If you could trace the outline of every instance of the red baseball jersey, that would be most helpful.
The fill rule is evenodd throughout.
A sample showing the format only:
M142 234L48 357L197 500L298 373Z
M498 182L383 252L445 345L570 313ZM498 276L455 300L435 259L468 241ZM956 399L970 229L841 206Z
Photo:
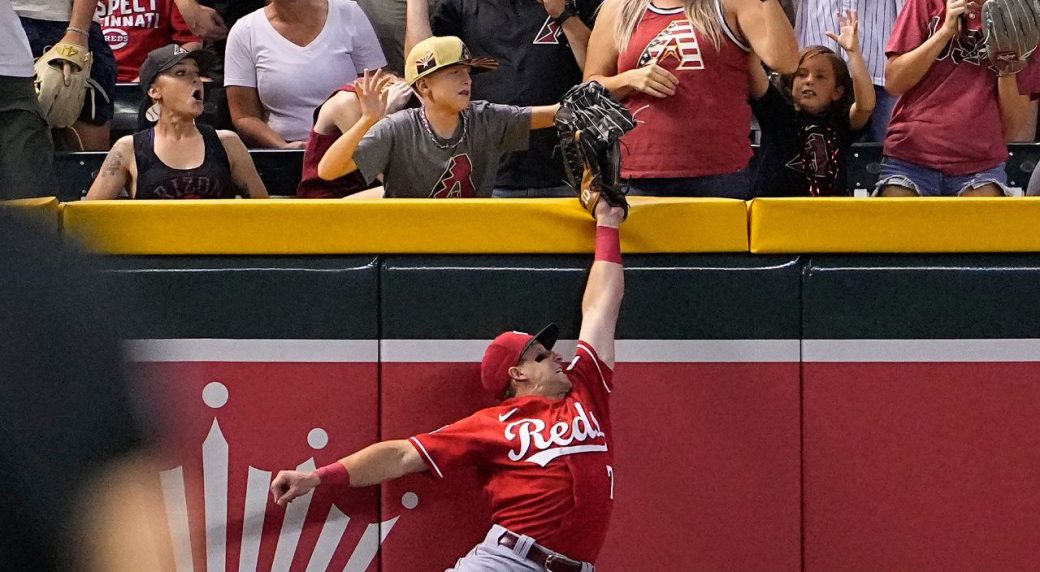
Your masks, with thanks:
M443 478L459 467L475 465L491 504L494 522L518 534L526 534L544 546L578 560L594 562L603 543L609 524L613 501L613 446L609 407L613 373L588 343L579 342L576 356L565 370L574 387L563 400L555 401L538 396L512 398L433 432L414 436L410 440L435 477Z

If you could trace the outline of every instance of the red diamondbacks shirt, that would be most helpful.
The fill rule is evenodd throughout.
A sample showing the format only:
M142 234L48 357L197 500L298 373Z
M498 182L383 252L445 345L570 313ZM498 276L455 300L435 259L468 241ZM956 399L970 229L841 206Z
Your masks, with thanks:
M1007 149L1003 138L998 100L996 74L989 69L989 60L983 53L983 32L967 25L940 53L920 82L901 96L896 104L884 145L884 155L940 171L949 175L968 175L994 168L1007 160ZM889 57L906 53L915 49L936 33L945 19L946 2L942 0L908 0L896 21L886 52Z
M322 180L318 174L318 165L328 150L342 134L336 126L332 126L328 134L320 134L312 127L305 147L301 179L296 192L297 196L301 198L342 198L369 188L358 170L331 181ZM345 91L356 93L354 82L338 87L329 98L330 99L340 92ZM313 124L317 123L321 105L313 112Z
M608 530L613 501L613 446L609 407L613 372L587 343L579 341L576 356L565 371L574 387L567 397L559 401L533 396L513 398L430 433L416 435L409 440L426 462L432 475L443 478L460 467L476 465L479 477L490 500L494 522L516 533L528 535L544 546L575 559L594 563Z
M717 50L712 42L695 30L682 9L661 9L650 4L637 26L627 47L618 57L617 68L619 73L656 63L676 76L680 82L674 95L660 99L633 90L622 102L636 117L637 127L622 138L622 176L626 178L680 178L730 174L747 167L752 154L750 141L751 111L748 101L749 49L722 19L723 37ZM716 10L722 11L720 0L715 0Z

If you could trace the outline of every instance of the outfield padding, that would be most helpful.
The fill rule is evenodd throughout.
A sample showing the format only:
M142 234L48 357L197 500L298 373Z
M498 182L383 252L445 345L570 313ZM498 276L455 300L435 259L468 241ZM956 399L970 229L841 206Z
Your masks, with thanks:
M99 253L133 255L345 254L376 253L430 254L591 253L594 248L591 217L573 199L465 200L285 200L253 201L233 200L80 202L66 205L64 224L66 233ZM636 199L632 201L632 216L621 234L625 253L718 252L747 252L746 205L741 201L722 199Z
M1036 221L1040 219L1040 198L925 198L915 197L878 199L832 198L793 198L759 199L752 201L750 209L750 251L757 254L824 253L979 253L1040 252L1040 236L1036 232Z

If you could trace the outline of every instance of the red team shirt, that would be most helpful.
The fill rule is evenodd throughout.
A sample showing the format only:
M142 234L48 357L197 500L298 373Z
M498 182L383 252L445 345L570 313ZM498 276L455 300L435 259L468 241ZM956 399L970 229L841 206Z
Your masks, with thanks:
M312 126L306 145L304 154L301 180L297 189L297 196L303 198L342 198L369 188L360 172L355 171L332 181L322 180L318 174L318 166L322 158L328 150L343 133L333 124L328 135L316 132ZM342 91L356 93L355 84L351 82L336 89L329 99ZM321 107L314 110L313 121L316 124Z
M618 55L617 69L619 73L656 63L680 79L675 95L661 99L635 91L628 95L622 103L636 116L638 126L622 139L622 176L628 178L682 178L735 173L747 166L752 155L750 140L751 110L748 101L748 49L723 21L724 35L717 51L711 41L695 31L682 9L661 9L650 5L635 30L626 50Z
M171 43L182 44L201 41L190 29L172 0L99 0L97 11L105 39L115 55L118 65L117 82L131 82L138 78L140 67L150 51Z
M613 502L613 446L609 407L613 372L587 343L579 341L576 356L565 371L574 388L563 400L554 401L538 396L512 398L430 433L415 435L410 440L436 478L444 478L460 467L475 466L491 503L494 522L516 533L530 536L543 546L578 560L594 562L605 539Z
M1003 138L998 100L996 74L989 69L989 59L981 53L983 46L983 32L973 26L966 26L943 50L921 81L901 96L896 104L884 145L884 155L937 170L949 175L969 175L996 167L1007 159L1007 150ZM909 0L897 18L886 52L889 57L909 52L921 45L937 31L945 19L945 0ZM981 18L977 13L974 22Z

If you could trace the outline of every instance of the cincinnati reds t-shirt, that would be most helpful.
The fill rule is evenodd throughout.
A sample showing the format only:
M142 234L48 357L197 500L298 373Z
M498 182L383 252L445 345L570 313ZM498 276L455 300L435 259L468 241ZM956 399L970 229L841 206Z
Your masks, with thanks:
M150 51L171 43L184 44L202 41L193 34L177 8L173 0L103 0L98 2L97 14L101 19L101 25L106 42L112 50L118 64L117 81L128 82L138 79L140 67Z
M594 562L605 538L613 504L613 444L609 405L613 373L588 343L579 342L576 356L565 372L574 386L566 399L555 401L536 396L513 398L430 433L416 435L409 440L423 458L433 476L443 478L462 466L476 466L491 503L494 521L515 533L528 535L544 546L578 560Z
M1003 138L998 103L996 74L989 69L989 60L983 53L983 32L968 25L940 53L920 82L901 96L896 104L884 145L884 155L937 170L950 175L969 175L996 167L1007 159L1007 151ZM946 2L942 0L909 0L897 19L886 52L889 57L909 52L920 46L938 30L944 20Z
M389 115L372 127L359 144L353 159L368 184L380 174L384 175L385 197L390 198L486 198L491 196L501 159L505 153L527 149L530 135L530 108L492 104L482 101L474 101L462 113L462 124L453 139L443 140L426 127L423 109L410 109Z

